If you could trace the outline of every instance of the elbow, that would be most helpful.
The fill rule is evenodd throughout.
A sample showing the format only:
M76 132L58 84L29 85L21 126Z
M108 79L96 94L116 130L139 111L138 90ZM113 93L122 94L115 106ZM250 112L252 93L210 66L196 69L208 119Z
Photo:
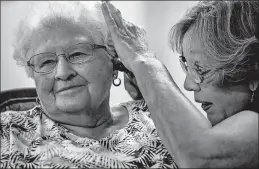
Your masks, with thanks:
M196 154L188 154L184 156L182 156L180 160L177 161L180 163L177 163L180 168L211 168L209 161L209 158L203 158Z
M178 164L180 168L210 168L210 155L209 150L205 150L207 149L203 146L197 141L188 141L188 143L182 144L179 147L179 149Z
M177 165L181 168L210 168L209 165L208 160L207 160L196 155L197 154L193 155L188 154L186 155L185 155L180 158L179 159Z
M209 161L209 159L198 157L200 156L188 156L185 161L185 167L188 168L211 168Z

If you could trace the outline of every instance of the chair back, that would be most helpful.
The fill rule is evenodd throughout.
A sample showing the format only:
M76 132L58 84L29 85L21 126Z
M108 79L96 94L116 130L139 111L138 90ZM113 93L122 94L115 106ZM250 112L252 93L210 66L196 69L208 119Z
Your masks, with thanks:
M23 111L28 110L34 107L36 104L37 93L35 88L17 88L19 89L14 89L2 91L0 93L0 112L3 112L9 110L19 111Z

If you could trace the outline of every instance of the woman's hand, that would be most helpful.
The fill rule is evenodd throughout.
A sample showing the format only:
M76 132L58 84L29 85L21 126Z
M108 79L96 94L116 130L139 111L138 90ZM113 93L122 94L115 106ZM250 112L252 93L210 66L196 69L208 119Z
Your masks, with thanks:
M124 73L124 85L126 90L133 100L138 100L143 99L143 97L137 85L137 81L136 81L135 77L128 74Z
M128 69L133 72L132 70L132 66L130 66L136 62L136 61L143 60L154 57L154 54L149 54L151 53L148 48L148 44L146 38L146 31L143 29L123 19L121 15L121 12L117 9L109 2L103 2L102 5L102 11L107 25L113 40L116 52L124 66Z

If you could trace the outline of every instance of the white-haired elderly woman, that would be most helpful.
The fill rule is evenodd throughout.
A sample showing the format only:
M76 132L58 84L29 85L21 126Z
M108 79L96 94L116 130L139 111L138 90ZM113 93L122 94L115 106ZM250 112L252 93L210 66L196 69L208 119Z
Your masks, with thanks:
M14 46L14 58L20 65L24 65L27 73L34 80L39 100L37 106L27 111L8 111L1 113L1 168L131 168L172 168L177 167L173 159L160 141L146 105L143 101L134 101L121 104L115 107L110 107L110 91L111 85L118 73L118 67L112 46L107 35L107 28L101 10L100 2L46 2L33 2L31 8L27 8L27 15L21 20Z
M172 48L180 54L180 62L186 75L184 85L185 89L194 93L195 101L199 103L207 115L207 120L182 93L162 63L156 59L154 52L149 52L140 38L132 35L139 34L144 31L133 25L129 26L120 23L121 17L117 9L110 3L103 2L103 11L112 36L117 53L124 65L133 72L142 95L146 101L159 134L168 151L175 155L175 160L179 167L206 168L259 168L258 157L258 148L259 78L259 43L255 36L256 28L256 17L258 17L259 7L259 1L205 1L197 4L172 28L170 39Z

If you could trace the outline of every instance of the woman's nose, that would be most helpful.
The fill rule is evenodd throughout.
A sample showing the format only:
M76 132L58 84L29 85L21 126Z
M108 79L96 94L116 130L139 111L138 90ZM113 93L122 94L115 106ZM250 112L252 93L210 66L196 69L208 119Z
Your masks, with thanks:
M65 58L61 56L58 61L56 66L55 79L62 80L69 80L76 76L77 73L76 72L72 67L70 63L68 63L68 62Z
M190 76L191 75L187 74L184 82L184 86L185 90L190 91L199 91L200 89L200 85L193 80Z

